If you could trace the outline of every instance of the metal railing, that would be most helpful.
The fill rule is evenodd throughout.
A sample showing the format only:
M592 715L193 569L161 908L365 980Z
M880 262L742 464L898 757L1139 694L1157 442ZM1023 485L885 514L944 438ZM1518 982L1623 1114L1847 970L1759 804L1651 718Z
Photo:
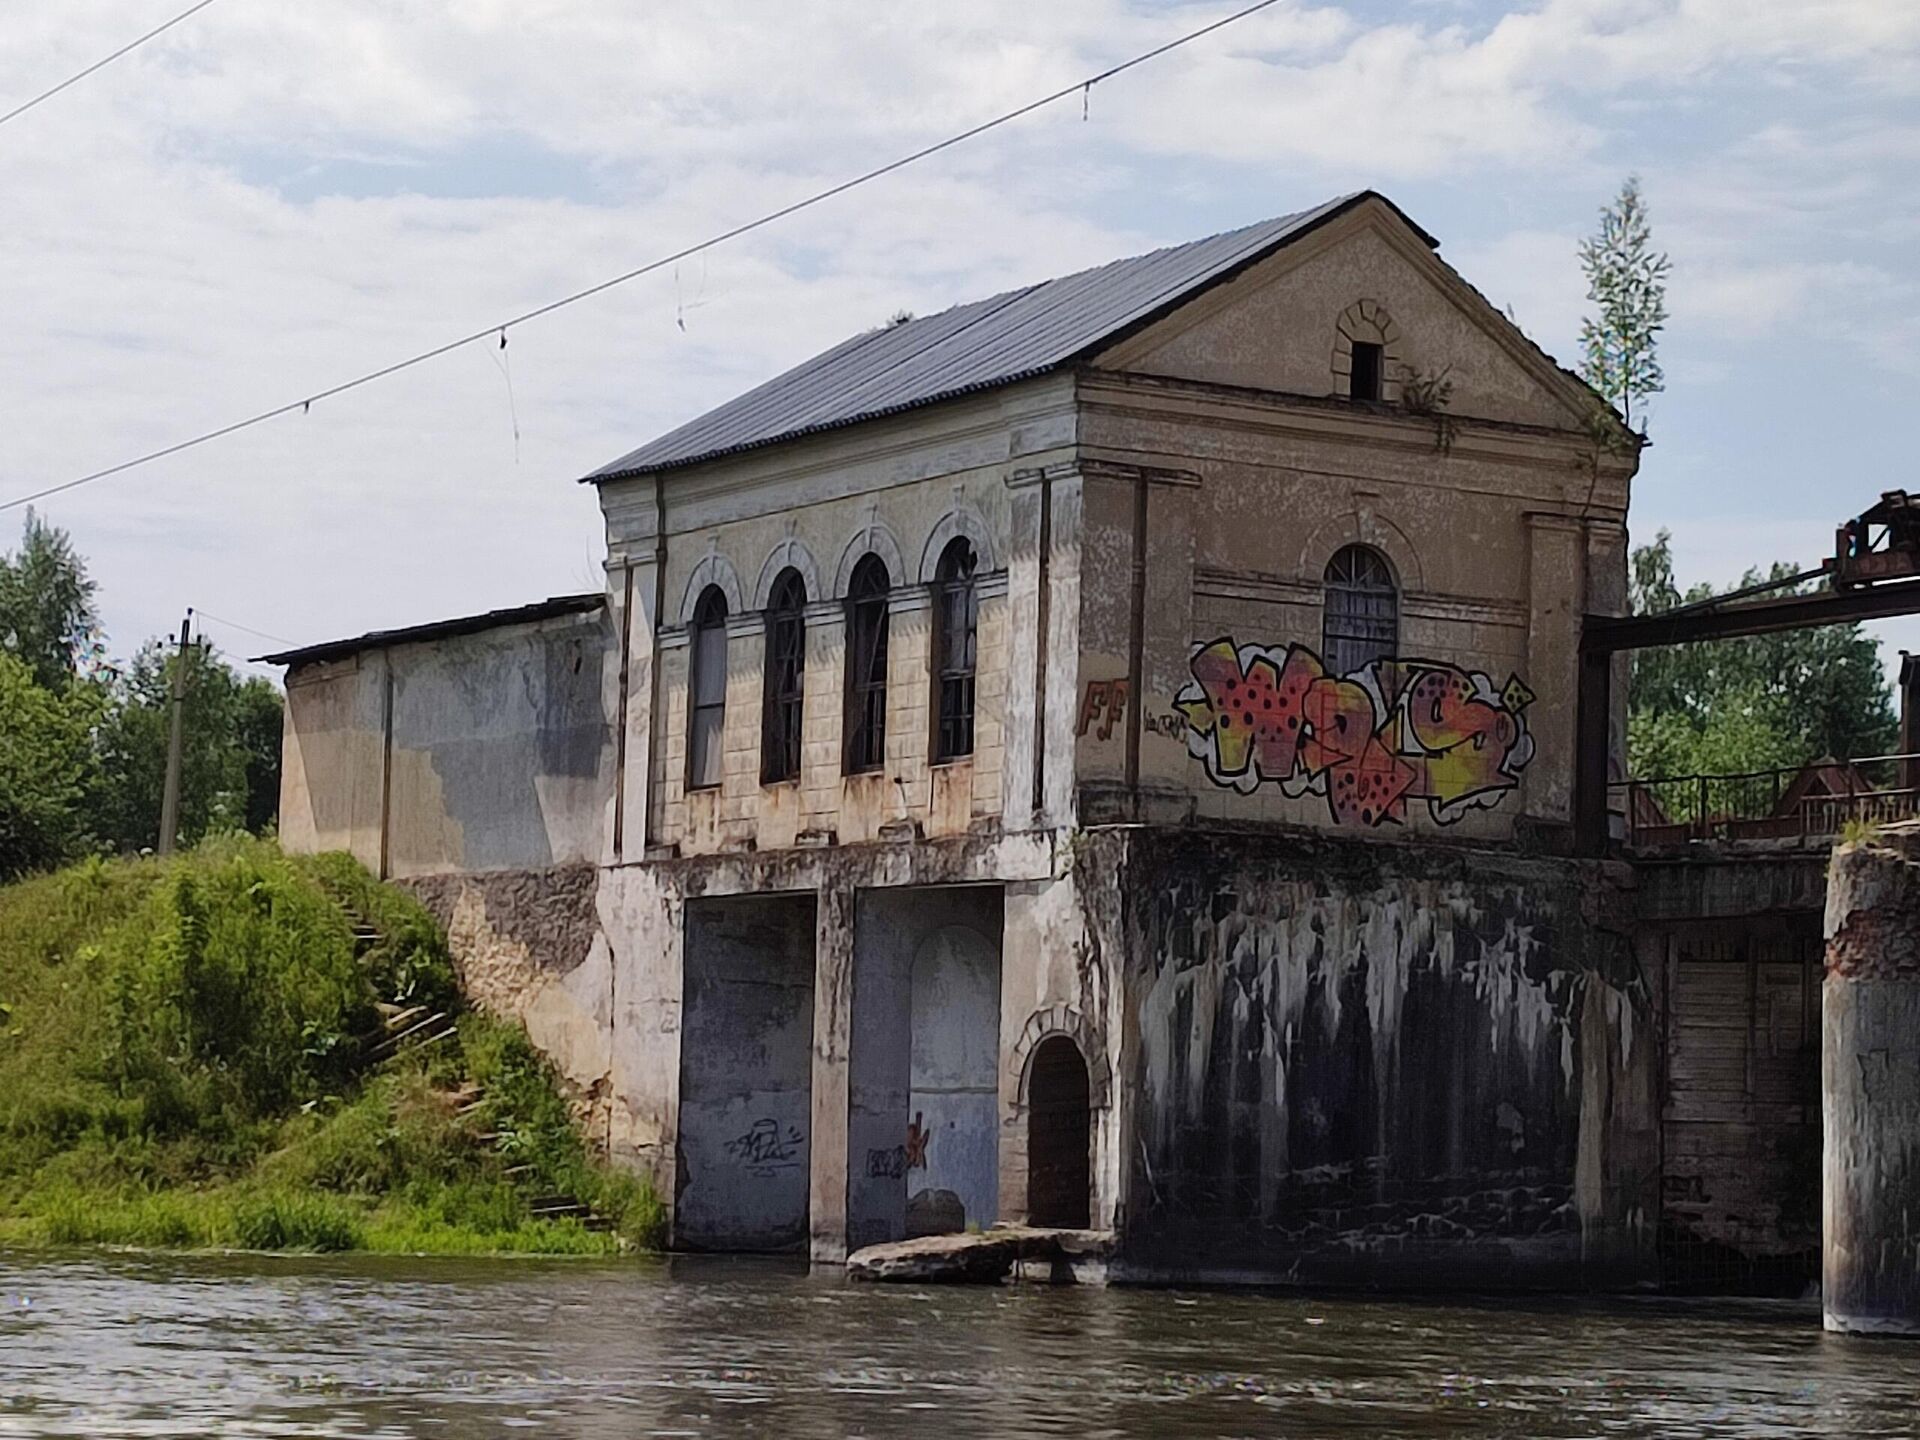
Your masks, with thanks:
M1704 841L1779 840L1824 840L1840 835L1850 821L1872 824L1920 817L1920 752L1840 761L1817 761L1801 766L1748 772L1633 779L1609 784L1609 808L1630 846L1657 847Z

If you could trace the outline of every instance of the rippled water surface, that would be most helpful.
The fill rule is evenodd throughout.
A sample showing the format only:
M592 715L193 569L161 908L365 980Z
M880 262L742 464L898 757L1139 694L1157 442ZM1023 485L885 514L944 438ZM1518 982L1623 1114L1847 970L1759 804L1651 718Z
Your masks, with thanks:
M491 1436L529 1431L562 1437L1115 1436L1905 1436L1920 1430L1920 1345L1825 1337L1810 1307L1663 1301L1410 1303L1271 1294L1131 1290L870 1288L774 1265L718 1261L615 1264L232 1257L0 1258L0 1435Z

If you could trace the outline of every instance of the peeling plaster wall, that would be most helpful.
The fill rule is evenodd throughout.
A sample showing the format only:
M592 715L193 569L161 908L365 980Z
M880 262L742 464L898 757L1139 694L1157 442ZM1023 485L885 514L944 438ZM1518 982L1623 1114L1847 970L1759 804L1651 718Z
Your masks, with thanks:
M481 1008L523 1023L533 1044L551 1060L569 1091L590 1142L605 1146L610 1127L612 951L599 927L596 904L600 873L590 865L536 871L505 871L479 875L435 875L402 882L444 926L463 994Z
M1610 928L1603 880L1585 867L1357 844L1136 831L1122 879L1136 948L1128 961L1126 1009L1136 1032L1125 1073L1133 1095L1124 1247L1132 1265L1148 1271L1374 1283L1500 1285L1620 1284L1651 1274L1658 1177L1655 1038L1648 994L1623 933Z
M951 1189L967 1209L966 1221L991 1224L995 1206L997 1128L991 1068L1000 1053L997 997L1002 909L997 891L976 887L859 892L855 906L848 1114L847 1244L852 1247L905 1238L910 1197L930 1190Z
M288 674L281 842L297 854L343 848L387 876L531 869L596 861L601 856L605 806L612 792L615 755L603 700L605 655L611 642L605 614L597 611L362 652L345 660L297 667Z

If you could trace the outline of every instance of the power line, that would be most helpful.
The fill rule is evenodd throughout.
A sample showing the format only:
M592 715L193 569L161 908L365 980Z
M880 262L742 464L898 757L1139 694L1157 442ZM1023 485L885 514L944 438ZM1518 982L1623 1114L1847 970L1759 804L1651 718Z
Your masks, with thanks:
M4 125L177 25L214 2L214 0L200 0L189 8L58 84L0 116L0 125Z
M504 334L507 330L574 304L769 225L981 135L1073 95L1089 93L1092 86L1159 57L1272 6L1280 0L1258 0L1254 4L987 121L694 244L566 296L309 395L91 473L0 503L0 511L12 509L116 475L281 417L409 369L466 346Z
M276 643L298 648L299 642L220 617L199 607L195 607L193 613L205 620L210 620L222 626Z

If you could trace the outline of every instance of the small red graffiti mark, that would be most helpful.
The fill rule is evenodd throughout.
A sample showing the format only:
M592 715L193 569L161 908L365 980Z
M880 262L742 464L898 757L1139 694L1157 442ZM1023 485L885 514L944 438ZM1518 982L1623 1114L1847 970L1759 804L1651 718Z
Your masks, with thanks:
M922 1126L923 1112L917 1112L908 1128L904 1147L905 1169L927 1168L927 1151L930 1135Z
M1125 678L1112 680L1095 680L1086 682L1076 726L1076 736L1085 736L1097 717L1100 722L1094 738L1104 741L1110 738L1116 725L1123 721L1130 697L1130 684Z

